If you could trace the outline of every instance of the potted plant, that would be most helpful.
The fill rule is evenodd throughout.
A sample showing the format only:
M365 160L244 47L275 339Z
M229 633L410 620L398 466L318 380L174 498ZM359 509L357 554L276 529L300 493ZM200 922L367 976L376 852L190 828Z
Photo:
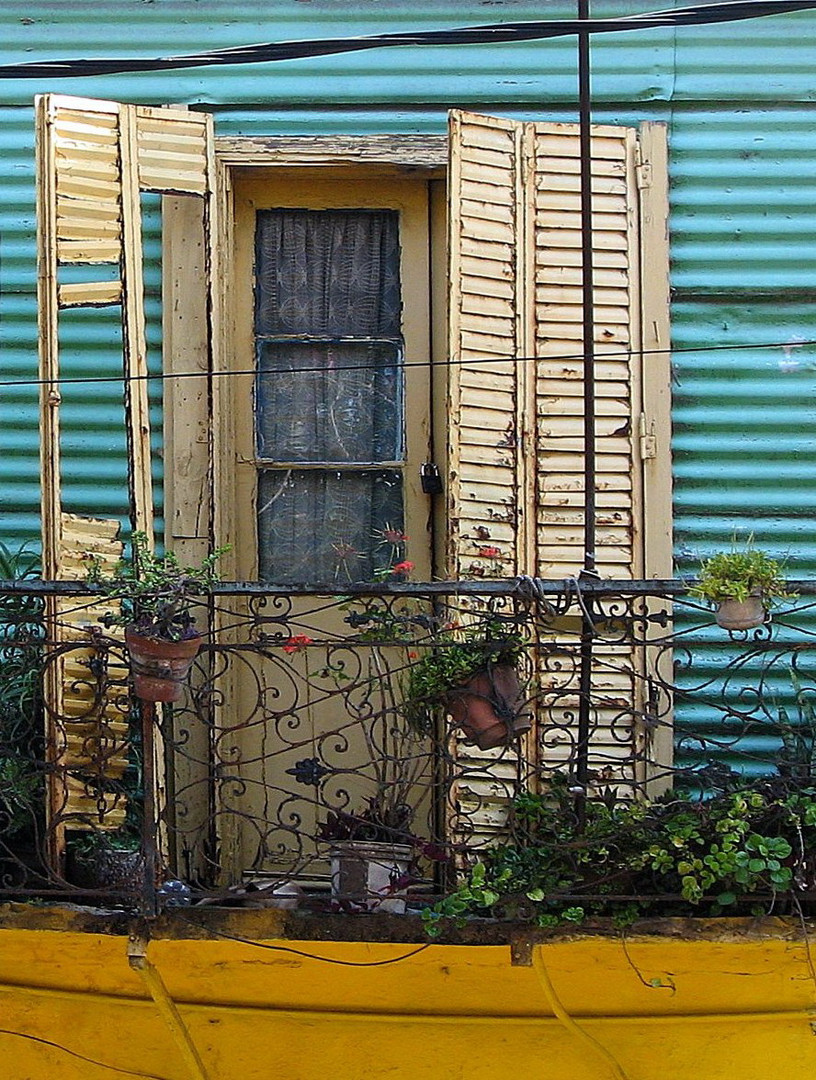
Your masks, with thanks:
M409 830L413 816L412 808L404 804L390 804L385 798L376 796L367 800L367 807L358 813L341 810L329 810L318 831L319 838L330 843L329 851L332 897L342 905L365 910L404 914L406 906L406 888L409 881L416 841Z
M761 625L768 618L768 611L775 601L791 595L787 590L780 562L749 542L744 549L720 552L702 561L699 582L690 589L690 595L704 599L715 609L715 617L718 625L729 630L745 630Z
M517 666L525 644L517 629L505 627L497 618L489 618L482 623L441 632L427 653L410 668L405 685L405 715L412 725L426 731L432 730L440 716L447 714L465 731L467 741L485 750L509 743L531 728L531 716L521 708L521 695Z
M136 893L141 892L144 886L145 864L138 836L128 831L106 832L99 829L71 834L68 847L69 871L73 885L86 888L120 890Z
M121 600L121 610L107 617L108 624L124 626L136 696L145 701L172 702L180 698L185 680L202 640L191 611L197 597L207 592L218 579L214 564L226 549L221 547L205 558L199 566L183 566L172 551L160 556L151 550L145 533L135 532L132 538L132 559L121 561L110 576L103 575L99 560L91 560L88 578L89 583L99 587L104 595Z

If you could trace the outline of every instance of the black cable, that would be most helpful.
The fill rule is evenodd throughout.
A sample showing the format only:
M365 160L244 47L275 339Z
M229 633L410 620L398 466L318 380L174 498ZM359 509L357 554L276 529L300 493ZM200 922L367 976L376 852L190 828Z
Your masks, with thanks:
M548 39L577 34L580 22L574 18L538 21L516 22L437 30L401 32L375 35L268 43L234 47L198 53L154 58L99 58L25 62L0 66L1 79L76 77L279 61L339 54L385 47L501 44ZM816 0L732 0L724 3L700 4L689 7L606 19L588 19L580 25L589 34L731 22L816 8Z
M210 927L205 927L196 922L185 918L176 912L177 916L183 921L199 930L215 936L251 946L268 950L283 952L325 963L349 967L362 968L386 966L404 961L425 951L431 947L431 943L420 946L408 953L398 957L379 961L367 962L355 962L320 956L285 946L267 944L227 933Z
M84 1056L60 1044L37 1036L5 1029L0 1029L0 1035L8 1035L25 1039L57 1049L81 1061L125 1075L143 1078L147 1080L168 1080L168 1078L138 1071L129 1070Z
M651 348L638 350L630 349L602 353L602 360L649 355L678 355L688 353L705 353L723 351L740 351L777 348L796 348L816 344L816 339L803 339L795 341L760 342L741 344L659 349ZM498 363L532 363L544 360L560 362L577 361L582 359L583 353L559 354L561 355L501 357L470 357L458 360L449 359L434 361L406 361L394 366L407 369L420 368L447 368L459 366ZM254 376L258 373L256 369L239 369L222 371L158 372L128 377L128 382L162 382L173 379L245 376ZM0 388L51 385L55 382L60 385L107 383L120 383L124 380L122 375L88 376L60 377L56 380L50 379L14 379L0 380ZM379 370L381 365L359 364L333 365L332 372ZM294 374L323 373L327 369L315 366L298 368Z

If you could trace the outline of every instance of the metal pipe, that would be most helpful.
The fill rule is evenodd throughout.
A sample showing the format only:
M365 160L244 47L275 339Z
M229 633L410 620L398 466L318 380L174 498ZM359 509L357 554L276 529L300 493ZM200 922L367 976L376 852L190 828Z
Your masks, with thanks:
M584 452L584 572L594 576L596 564L596 499L594 329L594 286L593 256L591 116L590 41L587 29L578 29L578 76L582 277ZM583 606L580 658L580 675L576 754L576 779L583 790L587 785L591 710L590 705L594 629L588 604ZM589 0L578 0L578 22L589 20ZM583 818L585 794L580 794L577 801L577 813Z
M596 466L595 449L594 294L592 193L590 34L586 29L578 29L578 87L579 109L580 183L582 273L583 373L584 407L584 532L585 536L584 569L592 572L595 568ZM578 0L578 21L589 20L589 0Z
M147 958L147 944L142 938L129 938L128 947L128 959L131 968L140 974L160 1014L170 1031L193 1080L208 1080L207 1072L188 1029L166 987L160 974Z

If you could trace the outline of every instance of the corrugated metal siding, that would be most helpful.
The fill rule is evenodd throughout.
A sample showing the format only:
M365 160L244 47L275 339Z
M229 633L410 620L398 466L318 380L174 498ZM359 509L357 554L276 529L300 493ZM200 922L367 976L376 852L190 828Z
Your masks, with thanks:
M682 551L702 551L726 542L737 525L753 528L759 540L793 551L798 571L816 563L807 517L814 490L807 471L815 419L804 400L812 397L810 348L722 352L705 352L709 345L811 338L808 307L816 280L812 116L812 42L816 14L802 13L722 27L596 37L593 49L596 120L629 123L671 112L673 282L677 292L673 321L676 353L676 490L678 542ZM574 118L575 72L574 39L465 49L397 49L258 66L56 81L47 88L30 80L0 82L0 209L0 378L32 379L36 372L32 93L45 89L150 102L187 101L216 105L218 130L229 134L443 131L445 106L460 103L523 117ZM541 5L524 0L445 4L409 0L361 8L347 0L283 0L263 11L226 0L101 1L89 21L85 4L39 0L22 16L5 5L0 17L3 62L92 55L157 55L256 42L541 18ZM121 390L113 383L75 387L66 406L67 490L72 508L112 515L122 510ZM3 539L32 536L38 528L36 389L4 386L0 388L0 472ZM95 373L110 364L108 330L77 328L74 374ZM654 0L594 1L593 12L601 16L654 9ZM573 16L573 0L547 4L546 17ZM155 266L150 289L155 341L158 299ZM733 402L739 403L740 429L732 423ZM718 477L717 499L706 492ZM763 408L770 392L776 409Z

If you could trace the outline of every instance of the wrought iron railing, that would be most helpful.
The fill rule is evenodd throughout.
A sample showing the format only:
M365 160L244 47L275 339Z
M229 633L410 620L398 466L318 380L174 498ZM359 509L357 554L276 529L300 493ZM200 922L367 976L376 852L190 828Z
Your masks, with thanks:
M124 644L109 627L97 625L77 637L82 610L100 602L86 585L27 581L0 585L0 891L5 896L103 900L151 910L167 902L262 904L326 911L419 910L449 892L478 857L521 836L514 807L521 794L567 791L580 821L594 801L637 800L682 790L698 799L741 778L774 777L800 786L816 776L816 590L806 582L768 623L746 632L724 632L680 582L537 581L523 578L508 582L396 583L296 592L253 585L221 585L203 608L198 621L210 628L178 703L161 705L135 698ZM485 673L469 697L461 681L480 658ZM477 728L476 714L484 704L495 706L487 733ZM361 842L369 847L374 876L365 880ZM517 686L503 681L515 670Z

